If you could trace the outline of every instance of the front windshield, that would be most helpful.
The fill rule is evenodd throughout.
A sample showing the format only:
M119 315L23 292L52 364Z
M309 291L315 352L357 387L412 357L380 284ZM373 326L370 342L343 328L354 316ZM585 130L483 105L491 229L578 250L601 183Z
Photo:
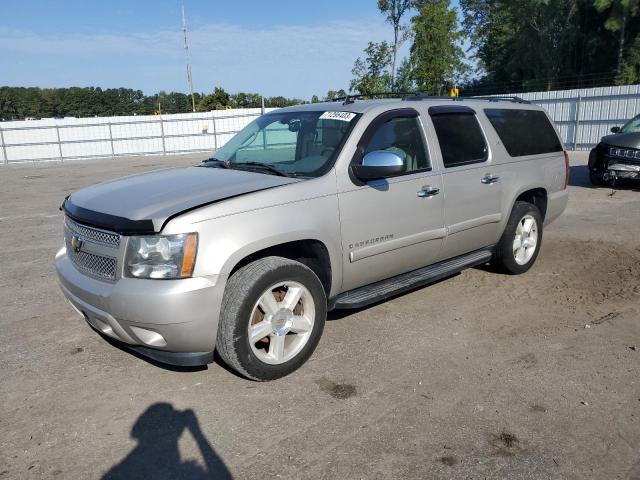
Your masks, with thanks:
M229 168L257 168L264 166L290 176L313 177L320 176L330 169L344 140L357 120L358 115L351 112L275 112L264 115L252 122L237 134L215 153L213 160L221 161Z
M640 133L640 115L638 115L631 120L622 127L621 132L622 133Z

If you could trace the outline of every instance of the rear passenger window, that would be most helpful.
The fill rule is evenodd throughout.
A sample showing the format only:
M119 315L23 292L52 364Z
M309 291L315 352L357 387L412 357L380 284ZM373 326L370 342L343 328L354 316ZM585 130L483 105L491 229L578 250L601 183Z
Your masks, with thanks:
M380 125L366 145L364 153L383 150L401 152L405 154L406 162L406 169L405 173L409 173L417 171L426 170L430 168L417 117L395 117Z
M563 147L554 129L545 113L537 110L501 109L485 109L484 111L500 138L510 156L516 157L549 153L562 151Z
M483 162L487 160L487 145L476 116L471 113L445 113L431 116L438 139L443 158L445 168Z

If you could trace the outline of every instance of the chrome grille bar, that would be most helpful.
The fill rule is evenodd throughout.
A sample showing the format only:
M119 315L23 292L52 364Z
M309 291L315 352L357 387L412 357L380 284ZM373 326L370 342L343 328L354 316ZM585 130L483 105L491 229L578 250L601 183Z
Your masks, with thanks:
M116 233L110 232L92 227L85 226L77 223L69 217L65 217L65 228L70 231L71 235L79 237L83 240L108 246L115 248L118 248L120 243L120 235Z
M84 274L103 280L115 281L117 277L118 257L121 238L119 234L80 224L68 217L65 217L64 226L64 237L68 257L77 269Z

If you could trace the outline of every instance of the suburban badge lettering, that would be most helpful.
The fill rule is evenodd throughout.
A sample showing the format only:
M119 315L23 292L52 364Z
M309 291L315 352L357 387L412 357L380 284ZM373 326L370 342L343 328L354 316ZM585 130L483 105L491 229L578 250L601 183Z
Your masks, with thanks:
M362 247L372 245L393 239L395 234L388 234L382 236L349 244L349 249L359 248Z

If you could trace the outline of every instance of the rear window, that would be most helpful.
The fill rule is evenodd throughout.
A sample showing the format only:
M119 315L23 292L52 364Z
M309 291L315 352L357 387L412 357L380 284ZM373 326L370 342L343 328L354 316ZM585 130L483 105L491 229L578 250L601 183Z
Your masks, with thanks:
M500 109L485 109L484 112L493 126L510 156L515 157L543 154L562 151L563 147L552 125L544 112L536 110Z
M473 113L447 113L432 115L432 120L439 142L445 168L484 162L487 158L487 145L483 134L476 117Z

